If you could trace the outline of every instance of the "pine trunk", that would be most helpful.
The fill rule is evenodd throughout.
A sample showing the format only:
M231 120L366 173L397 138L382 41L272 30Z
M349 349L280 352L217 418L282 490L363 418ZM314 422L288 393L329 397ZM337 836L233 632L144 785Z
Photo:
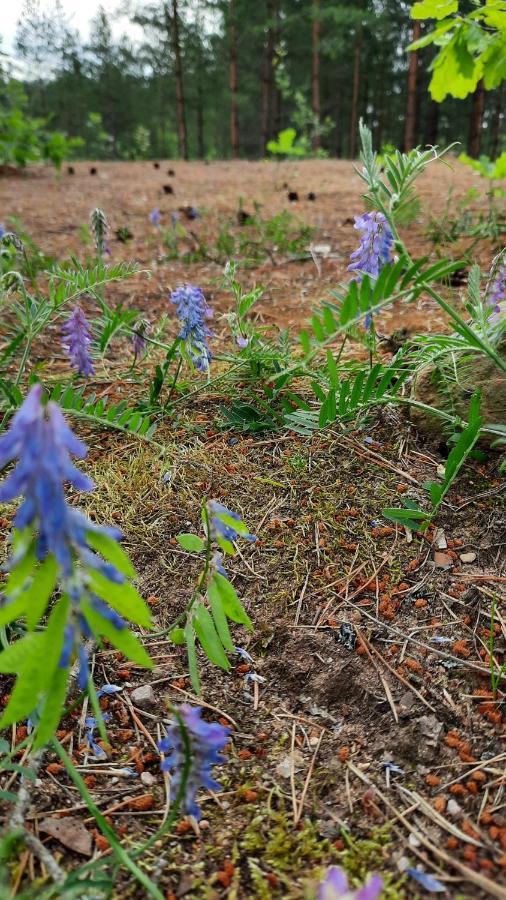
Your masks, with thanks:
M439 120L440 104L429 98L426 116L425 125L425 132L424 143L432 146L436 146L438 141Z
M363 38L363 28L361 23L357 29L355 41L353 72L353 82L349 140L349 157L354 159L356 154L357 140L358 115L360 82L361 60L361 53Z
M273 63L275 42L274 33L274 0L268 0L267 5L267 16L268 20L267 31L267 38L262 69L261 123L261 146L260 151L262 156L266 154L268 140L272 137L272 124L274 109L274 82Z
M418 51L412 51L409 56L409 63L407 93L407 100L405 124L404 137L404 152L410 151L415 145L415 136L417 112L418 64ZM421 25L419 21L415 21L413 25L412 36L412 42L419 40L421 30Z
M174 70L176 93L176 108L178 140L179 153L180 157L186 160L188 159L188 150L183 76L181 53L179 27L179 20L177 4L177 0L172 0L172 38L174 58Z
M236 10L236 4L235 0L230 0L229 7L229 15L230 19L229 28L230 55L229 66L229 83L231 96L230 119L230 130L231 150L232 158L237 159L239 155L239 135L238 112L238 83L237 60L237 33Z
M312 140L312 150L317 151L320 147L321 141L319 129L321 112L320 105L320 58L319 51L321 24L319 19L320 5L320 0L313 0L312 9L312 73L311 77L312 91L312 109L315 125L315 131Z
M471 115L468 138L468 155L474 158L478 158L480 154L482 124L485 102L485 93L482 79L478 84L472 98Z
M335 151L337 158L342 157L343 150L342 127L342 76L340 71L339 73L336 82L335 113L335 127L336 131L335 144Z

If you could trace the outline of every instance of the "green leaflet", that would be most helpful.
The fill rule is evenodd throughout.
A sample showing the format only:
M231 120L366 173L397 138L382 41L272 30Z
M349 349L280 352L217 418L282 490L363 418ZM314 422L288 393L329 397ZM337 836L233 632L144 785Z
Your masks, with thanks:
M195 632L203 649L210 661L219 666L227 672L230 668L230 663L224 651L223 646L215 627L212 617L204 604L198 603L192 622Z
M148 628L152 627L152 620L150 611L142 598L132 585L127 582L119 585L110 581L99 572L87 569L87 577L90 587L94 593L107 602L118 612L130 621L141 626Z
M105 534L92 531L86 532L86 539L89 545L95 550L100 553L102 557L112 564L120 572L129 578L136 578L136 572L128 556L117 541Z
M128 658L139 665L149 668L153 668L153 662L139 640L128 628L118 629L110 622L103 617L91 607L88 601L82 601L82 607L83 613L92 631L97 637L104 636L119 650Z
M228 580L218 573L215 573L210 583L217 591L222 603L224 612L229 619L239 624L243 624L250 630L253 626L251 620L244 609L240 600L233 586Z
M225 611L223 605L223 599L213 577L208 587L207 594L211 608L212 614L217 631L224 648L229 652L234 653L234 646L232 641Z
M7 706L0 721L0 729L26 718L32 713L50 685L61 656L65 628L68 612L69 600L65 596L60 599L51 612L44 632L30 633L0 654L0 671L18 674Z
M189 670L192 685L196 694L200 695L201 691L195 642L195 635L192 623L189 619L186 625L184 631L187 649Z
M206 544L201 538L196 535L189 533L182 533L176 536L176 540L182 548L190 552L202 552L205 548Z

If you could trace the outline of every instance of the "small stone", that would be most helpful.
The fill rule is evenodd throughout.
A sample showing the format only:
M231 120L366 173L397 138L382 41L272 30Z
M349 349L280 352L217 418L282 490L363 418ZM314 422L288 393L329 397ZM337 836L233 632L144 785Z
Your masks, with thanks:
M142 685L142 686L135 688L130 695L130 698L133 704L141 709L154 706L156 701L153 689L150 685Z
M286 756L277 766L275 770L276 774L280 777L287 779L291 778L292 770L296 771L302 767L304 763L304 759L301 753L296 749L293 754L293 763L291 755Z
M461 814L462 810L461 806L452 798L450 798L447 804L447 811L448 815L455 817L459 816Z
M399 711L402 716L406 716L410 715L416 702L415 695L411 691L407 691L401 698L399 702Z
M445 553L437 550L434 554L434 560L436 568L449 569L453 564L453 559L449 555Z
M140 779L142 783L148 787L152 786L156 783L156 779L149 771L145 771L141 773Z
M473 563L477 558L477 554L474 552L468 552L460 554L460 560L464 563Z

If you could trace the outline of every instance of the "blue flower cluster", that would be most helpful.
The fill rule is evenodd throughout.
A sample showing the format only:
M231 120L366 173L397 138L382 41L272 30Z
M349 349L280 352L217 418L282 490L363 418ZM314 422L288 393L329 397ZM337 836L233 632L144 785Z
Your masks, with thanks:
M216 792L220 791L221 787L212 777L212 767L227 761L220 753L229 741L229 729L217 723L208 723L201 718L201 708L184 704L179 706L167 731L167 735L158 745L161 752L168 755L162 760L161 767L163 771L172 771L171 790L172 798L177 795L187 764L188 772L182 806L185 813L199 819L201 812L195 798L200 788Z
M84 569L96 571L113 583L122 584L127 579L112 564L100 558L90 547L88 537L93 533L118 540L122 535L116 528L96 526L83 513L67 505L63 482L68 482L78 491L91 491L94 487L93 481L75 467L70 457L85 458L87 447L78 440L66 423L58 406L51 402L44 406L42 402L42 386L38 383L31 390L21 407L13 418L9 429L0 439L0 468L16 459L18 463L0 487L0 502L9 502L20 496L24 498L14 518L14 527L30 535L21 541L6 566L11 571L30 553L34 540L36 557L41 562L52 554L57 561L62 577L62 587L71 599L71 608L66 627L60 666L67 669L75 651L80 661L79 685L84 688L89 674L83 640L92 636L89 627L80 610L80 603L84 595L93 609L120 631L127 626L124 620L102 600L87 591Z
M328 871L325 879L319 886L317 900L376 900L380 897L383 885L382 879L378 876L374 876L361 888L356 891L350 888L346 874L340 867L335 866L331 866Z
M62 343L64 349L68 354L71 366L83 377L88 377L94 373L93 365L90 353L90 348L92 341L90 326L80 305L76 304L70 316L62 327L62 334L63 338Z
M384 215L379 212L371 212L355 217L355 227L361 234L361 240L358 249L351 254L352 263L347 269L356 272L355 280L360 281L365 273L373 278L377 277L385 264L392 262L392 255L393 237L392 232Z
M240 516L236 513L230 510L218 501L214 500L210 500L207 505L210 523L211 537L215 540L223 539L228 542L232 543L241 537L248 541L252 542L256 542L256 536L249 533L244 525Z
M188 284L179 287L171 293L170 300L176 307L177 314L181 324L179 336L184 342L192 360L197 369L203 372L208 372L212 356L207 341L212 334L205 321L212 317L212 311L206 301L203 291L199 287Z

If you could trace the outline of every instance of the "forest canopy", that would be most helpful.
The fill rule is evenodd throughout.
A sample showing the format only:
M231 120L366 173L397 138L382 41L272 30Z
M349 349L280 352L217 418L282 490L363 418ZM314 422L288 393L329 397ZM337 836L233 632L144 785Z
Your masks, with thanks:
M3 106L12 101L12 90L5 92L10 78L23 83L26 115L45 119L52 129L83 141L74 151L84 158L120 159L174 157L209 159L233 157L258 158L271 152L356 157L359 118L371 128L376 149L457 142L473 157L486 154L495 159L500 153L505 88L499 77L479 80L474 90L457 97L428 91L438 72L441 39L455 10L475 17L477 4L469 0L435 3L430 0L414 4L419 18L412 18L412 5L404 0L231 0L132 0L120 9L137 27L138 38L116 33L113 17L101 7L91 21L89 38L84 40L59 2L53 5L27 0L16 32L14 61L2 63ZM458 52L457 65L479 26L476 19L467 25L468 45L462 46L462 30L451 37ZM285 145L279 143L279 135L291 128L295 132Z

